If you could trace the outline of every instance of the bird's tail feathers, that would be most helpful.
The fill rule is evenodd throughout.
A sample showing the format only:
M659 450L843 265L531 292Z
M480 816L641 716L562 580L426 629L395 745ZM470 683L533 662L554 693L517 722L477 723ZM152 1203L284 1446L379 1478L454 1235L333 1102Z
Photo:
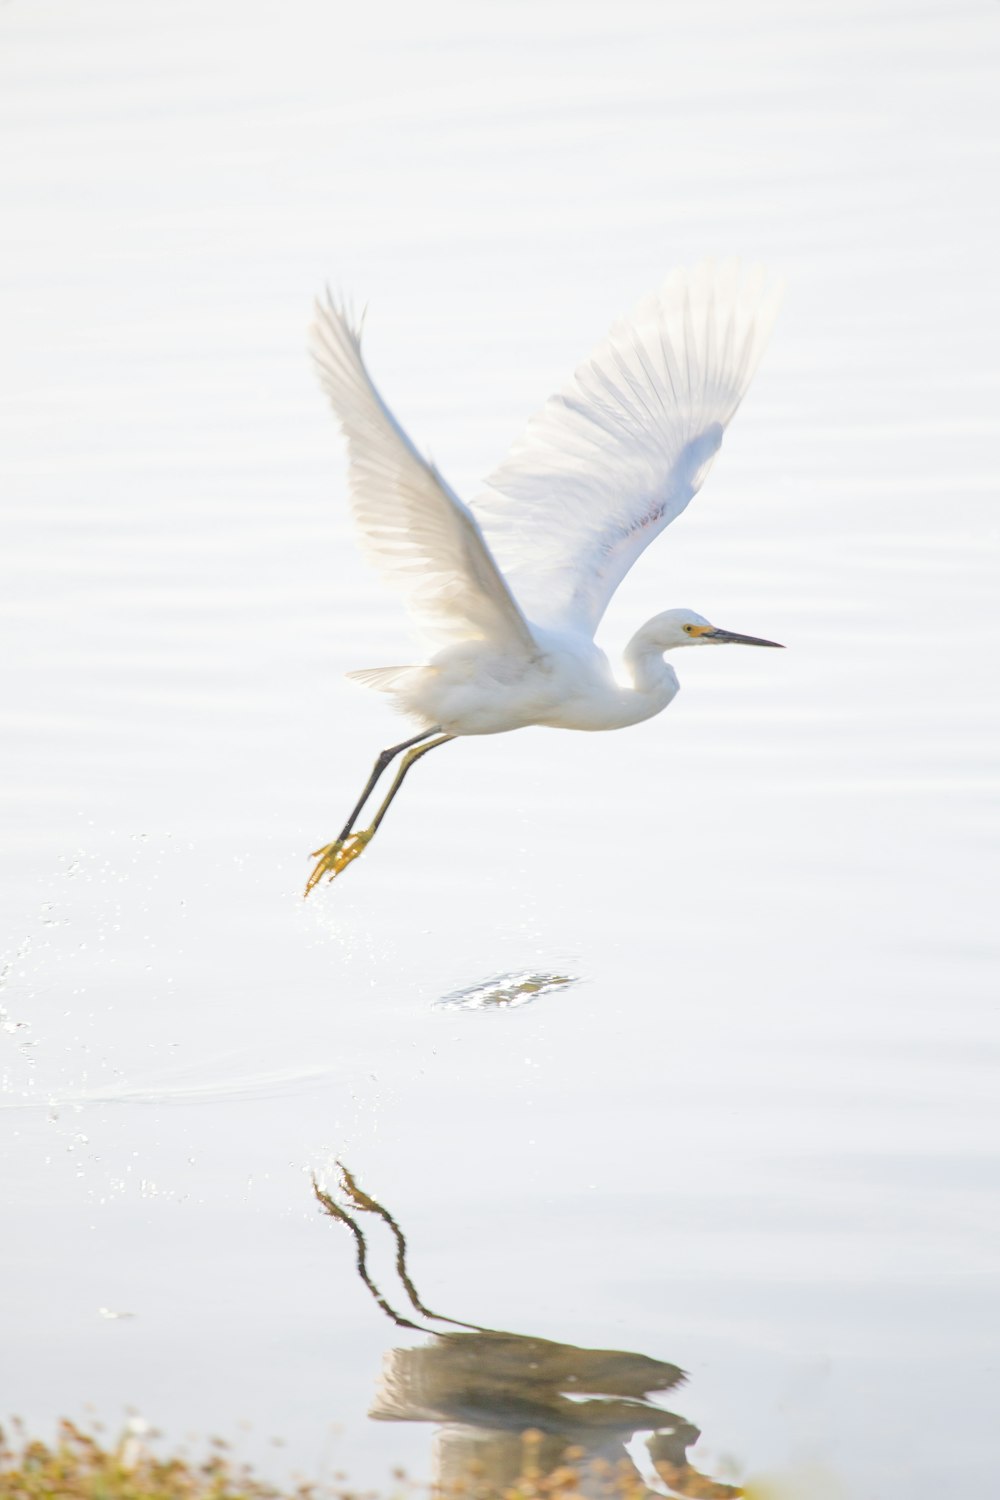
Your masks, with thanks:
M425 685L429 673L433 673L434 669L426 666L407 665L403 666L383 667L351 671L346 674L349 679L388 695L392 700L394 707L425 728L433 728L433 721L419 705L423 696L421 690Z
M410 674L420 669L412 666L394 666L368 669L353 670L346 673L347 678L378 691L389 693L396 693Z

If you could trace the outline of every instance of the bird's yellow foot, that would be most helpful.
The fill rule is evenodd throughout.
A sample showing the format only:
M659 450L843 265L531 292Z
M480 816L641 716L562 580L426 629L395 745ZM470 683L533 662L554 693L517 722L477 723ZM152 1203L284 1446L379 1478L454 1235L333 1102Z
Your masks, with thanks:
M325 877L332 879L338 875L355 859L361 854L373 835L374 829L349 833L346 838L337 840L314 852L311 857L316 858L317 862L310 875L303 895L307 897L315 886Z

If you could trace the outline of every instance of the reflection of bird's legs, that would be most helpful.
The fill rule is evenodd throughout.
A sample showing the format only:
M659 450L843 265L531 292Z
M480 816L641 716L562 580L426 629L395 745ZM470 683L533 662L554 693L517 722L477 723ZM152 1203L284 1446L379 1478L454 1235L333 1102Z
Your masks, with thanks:
M428 751L450 740L454 736L432 729L398 745L381 752L360 798L337 840L312 853L317 862L308 880L304 894L308 895L315 885L326 875L332 880L354 859L359 856L378 828L411 765ZM353 826L384 770L395 756L402 751L407 751L386 798L380 806L369 829L354 832ZM438 736L425 745L420 743L432 735Z
M314 1174L312 1180L313 1191L324 1212L329 1216L339 1220L347 1226L355 1240L358 1273L364 1284L380 1307L398 1326L428 1332L418 1325L398 1314L385 1299L369 1273L367 1266L367 1244L363 1233L357 1223L320 1187Z
M452 1319L431 1311L421 1300L407 1267L408 1246L402 1229L388 1209L361 1188L350 1171L338 1160L342 1190L356 1208L362 1211L376 1214L386 1223L394 1237L397 1249L396 1268L400 1280L414 1309L426 1318L479 1332L489 1333L495 1331L459 1320Z

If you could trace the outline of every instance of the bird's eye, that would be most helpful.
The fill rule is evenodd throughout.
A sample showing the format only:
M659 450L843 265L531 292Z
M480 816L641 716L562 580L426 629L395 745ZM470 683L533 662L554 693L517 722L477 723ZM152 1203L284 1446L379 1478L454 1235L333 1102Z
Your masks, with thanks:
M686 634L691 634L693 630L693 626L689 624L685 624L682 628Z

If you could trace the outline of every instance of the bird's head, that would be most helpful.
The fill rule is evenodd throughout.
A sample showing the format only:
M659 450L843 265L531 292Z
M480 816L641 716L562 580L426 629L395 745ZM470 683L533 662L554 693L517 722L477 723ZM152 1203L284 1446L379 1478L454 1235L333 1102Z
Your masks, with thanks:
M703 617L691 610L680 608L663 612L650 621L646 629L651 640L655 640L657 649L665 651L684 646L711 645L730 643L777 648L782 649L781 644L769 640L736 633L716 627Z

